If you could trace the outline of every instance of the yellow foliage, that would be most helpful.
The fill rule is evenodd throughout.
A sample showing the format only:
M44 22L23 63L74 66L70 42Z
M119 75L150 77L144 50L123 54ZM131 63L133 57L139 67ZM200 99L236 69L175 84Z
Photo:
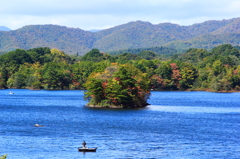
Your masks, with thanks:
M64 52L61 51L55 48L52 48L51 50L51 54L54 55L60 56L64 57L65 56Z

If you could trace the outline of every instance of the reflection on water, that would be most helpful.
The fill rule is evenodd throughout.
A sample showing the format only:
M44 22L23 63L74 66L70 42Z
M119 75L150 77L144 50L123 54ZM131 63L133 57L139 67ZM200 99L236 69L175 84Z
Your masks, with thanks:
M217 107L199 107L183 106L164 106L152 105L148 107L149 110L156 111L170 112L183 113L240 113L240 108L230 107L231 108Z
M85 107L86 101L83 100L83 92L79 91L36 91L12 89L10 90L0 90L0 155L4 154L8 154L9 159L40 159L44 158L51 159L104 158L177 158L191 159L214 158L240 158L240 93L220 93L198 92L152 92L152 95L148 102L153 105L143 109L94 109ZM83 141L86 141L88 147L98 147L97 153L85 153L77 152ZM36 127L35 124L43 125L43 127ZM15 92L10 96L9 91Z

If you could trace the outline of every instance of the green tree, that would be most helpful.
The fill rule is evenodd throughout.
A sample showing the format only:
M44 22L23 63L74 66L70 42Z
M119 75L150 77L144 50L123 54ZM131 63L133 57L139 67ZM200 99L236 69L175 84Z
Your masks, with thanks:
M223 65L221 61L219 60L217 60L213 63L212 68L214 75L216 75L220 74L223 70Z
M137 55L144 59L148 60L152 60L152 59L156 58L157 54L152 51L144 50L140 52L137 54Z
M240 57L240 53L239 50L238 50L231 45L229 44L222 44L224 45L220 45L212 49L210 53L214 55L224 55L222 56L233 55L239 57Z
M133 60L140 60L141 58L135 54L127 53L123 53L121 54L116 56L116 60L117 58L116 62L121 64L125 64Z
M8 73L8 71L5 66L1 67L0 68L0 89L8 88L7 87Z
M49 56L51 52L50 48L46 47L38 47L40 48L35 48L27 50L27 52L31 57L34 63L35 62L39 62L40 64L44 64L46 62L50 62L50 60L46 58L48 54Z
M43 68L43 80L44 88L47 89L68 89L69 87L69 85L72 80L71 72L69 66L65 63L59 63L52 62L45 64Z
M1 157L0 155L0 159L6 159L7 157L7 155L2 155Z
M98 62L104 60L104 55L100 53L101 52L97 49L92 49L92 50L88 52L83 56L81 60L84 61L89 61Z
M93 71L97 65L95 65L95 63L91 61L84 61L76 63L72 65L71 64L72 79L72 83L71 88L74 89L79 89L83 88L83 84L86 82L88 77Z
M32 63L32 60L30 55L24 50L20 49L16 49L15 51L12 51L5 54L1 56L0 57L0 65L6 64L4 65L8 66L15 65L17 66L20 66L21 64L28 63Z
M90 99L89 105L100 105L101 101L105 99L104 96L105 96L104 94L104 90L102 86L102 81L101 79L89 78L90 79L86 82L85 87L86 87L88 91L85 93L85 97L86 99Z
M94 63L93 66L95 68L93 72L100 72L104 71L107 67L111 65L110 61L106 60L104 60L97 63Z
M172 69L168 63L167 62L163 62L155 71L155 72L158 76L159 74L161 78L164 79L171 79Z

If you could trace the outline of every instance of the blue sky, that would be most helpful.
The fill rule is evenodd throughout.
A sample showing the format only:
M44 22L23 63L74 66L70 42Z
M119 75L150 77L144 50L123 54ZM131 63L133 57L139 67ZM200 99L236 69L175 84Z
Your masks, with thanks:
M195 23L200 23L209 20L218 20L235 18L240 17L240 0L0 0L0 26L6 26L13 30L20 28L26 25L45 24L53 24L76 28L80 28L85 30L98 29L104 29L138 20L151 22L153 24L157 24L167 22L183 25L191 25Z

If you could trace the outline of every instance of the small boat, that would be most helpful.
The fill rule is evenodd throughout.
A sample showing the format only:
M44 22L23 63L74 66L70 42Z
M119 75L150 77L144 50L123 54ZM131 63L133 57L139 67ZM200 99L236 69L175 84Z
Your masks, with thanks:
M86 148L78 148L78 151L81 152L96 152L97 148L88 148L84 147Z
M10 94L14 94L11 90L9 93Z
M33 126L38 127L45 127L42 125L36 124Z

